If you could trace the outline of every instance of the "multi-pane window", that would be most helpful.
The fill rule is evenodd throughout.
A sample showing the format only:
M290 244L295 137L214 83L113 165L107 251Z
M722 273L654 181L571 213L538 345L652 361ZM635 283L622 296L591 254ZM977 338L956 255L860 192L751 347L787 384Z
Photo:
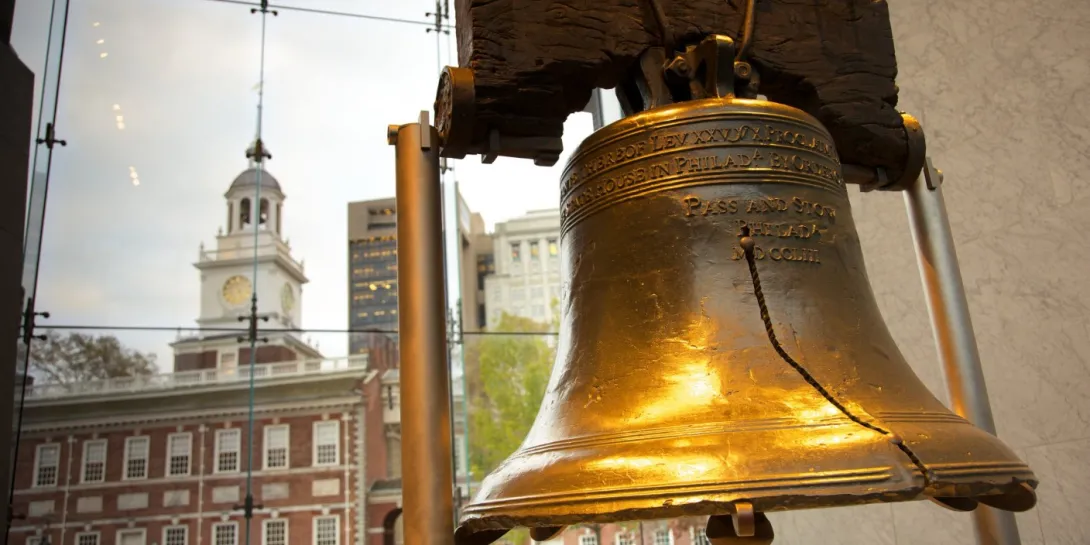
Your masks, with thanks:
M42 536L28 536L25 541L25 545L41 545L42 541Z
M288 541L288 528L286 519L267 519L263 523L262 545L287 545Z
M534 258L538 258L540 254L539 247L539 243L536 241L532 241L530 244L530 255Z
M633 534L629 532L621 532L616 535L615 539L616 545L636 545L636 540Z
M579 545L598 545L598 540L597 535L593 534L585 534L579 536Z
M58 470L60 450L60 444L44 444L38 446L36 450L35 473L35 486L41 487L56 486L58 478Z
M225 523L218 523L213 525L213 545L238 545L238 530L237 523L233 522L227 522Z
M510 297L512 301L521 301L525 299L525 289L520 287L513 287L510 291Z
M124 479L142 479L148 476L149 437L144 436L126 438L125 447L125 468Z
M666 529L655 530L653 541L654 545L672 545L672 536L670 530Z
M100 541L98 532L84 532L76 534L76 545L98 545Z
M264 464L265 469L283 469L289 467L288 452L289 454L289 426L285 425L277 425L273 426L265 426L264 431L265 463Z
M163 545L187 545L188 531L188 526L169 526L164 528Z
M707 536L704 528L698 527L691 527L692 537L691 541L693 545L710 545L710 541Z
M105 468L107 448L107 441L103 439L85 441L83 445L83 460L81 481L85 483L96 483L105 481Z
M339 430L340 426L338 421L322 421L314 423L314 461L313 465L319 466L330 465L337 465L339 462Z
M144 529L127 529L118 531L116 543L118 545L145 545L146 541L146 534Z
M339 518L335 516L323 516L314 518L314 538L313 545L338 545L339 539Z
M240 471L241 430L236 429L225 429L217 430L215 443L216 461L215 472L235 472Z
M511 250L511 257L512 261L518 262L520 260L521 242L513 242L510 244Z
M548 252L550 256L558 256L558 246L557 239L548 239L547 243L548 245Z
M188 433L176 433L168 436L168 447L167 476L185 476L190 475L192 444L192 434Z

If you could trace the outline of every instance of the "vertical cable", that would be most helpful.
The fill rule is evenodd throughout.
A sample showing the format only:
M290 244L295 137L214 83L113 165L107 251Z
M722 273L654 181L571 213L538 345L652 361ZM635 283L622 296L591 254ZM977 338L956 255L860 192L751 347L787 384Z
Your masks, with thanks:
M249 337L249 389L247 419L247 457L246 490L244 510L245 518L245 545L251 545L253 511L254 505L252 484L254 437L254 411L255 397L254 386L256 370L257 314L258 267L261 225L262 221L261 195L263 172L263 164L266 154L262 139L267 16L269 12L267 0L262 0L261 7L257 9L252 9L250 13L261 12L261 30L256 136L252 154L255 167L256 188L254 201L251 205L256 212L251 211L251 225L254 231L253 242L253 272Z

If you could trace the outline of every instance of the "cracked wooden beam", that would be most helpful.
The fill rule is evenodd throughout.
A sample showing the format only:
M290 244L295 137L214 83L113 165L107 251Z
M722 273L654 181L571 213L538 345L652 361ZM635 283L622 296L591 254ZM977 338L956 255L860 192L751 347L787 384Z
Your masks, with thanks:
M559 139L567 115L584 109L593 88L616 88L646 48L663 44L649 0L456 0L459 65L473 70L473 132L469 152L487 148L488 139ZM748 59L761 75L761 92L770 100L795 106L818 118L832 133L843 163L885 168L893 180L904 171L909 152L903 121L897 109L896 63L887 2L870 0L756 0L753 46ZM694 43L708 34L724 34L738 39L744 10L744 0L658 0L666 15L667 26L674 43Z

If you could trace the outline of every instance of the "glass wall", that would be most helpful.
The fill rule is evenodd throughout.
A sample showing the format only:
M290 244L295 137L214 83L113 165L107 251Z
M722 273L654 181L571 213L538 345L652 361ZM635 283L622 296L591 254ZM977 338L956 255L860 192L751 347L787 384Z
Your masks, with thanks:
M394 198L394 150L386 142L386 125L413 122L432 105L441 66L455 64L453 21L444 2L363 3L346 0L295 0L269 4L236 0L56 0L17 3L12 47L35 74L34 133L24 252L25 311L33 300L33 341L20 344L11 544L63 545L297 543L378 545L386 532L400 540L400 450L396 234L378 232L395 225L397 216L358 222L350 204ZM505 157L484 166L475 157L443 163L445 261L458 507L532 420L552 363L556 334L559 175L567 156L550 169ZM541 219L536 232L541 269L506 270L497 249L519 223ZM496 373L511 371L530 385L517 415L491 403L487 393L505 385ZM590 114L575 114L567 123L564 147L570 151L593 130ZM509 286L537 274L536 305L511 305ZM513 417L502 441L486 422ZM520 349L497 360L497 350Z

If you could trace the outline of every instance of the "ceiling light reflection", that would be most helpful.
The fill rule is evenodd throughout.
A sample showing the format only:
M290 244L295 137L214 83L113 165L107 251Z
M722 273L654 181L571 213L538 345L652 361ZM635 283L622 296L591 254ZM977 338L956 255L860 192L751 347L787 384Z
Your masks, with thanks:
M108 54L107 52L103 52L99 54L100 58L104 58L108 56Z

